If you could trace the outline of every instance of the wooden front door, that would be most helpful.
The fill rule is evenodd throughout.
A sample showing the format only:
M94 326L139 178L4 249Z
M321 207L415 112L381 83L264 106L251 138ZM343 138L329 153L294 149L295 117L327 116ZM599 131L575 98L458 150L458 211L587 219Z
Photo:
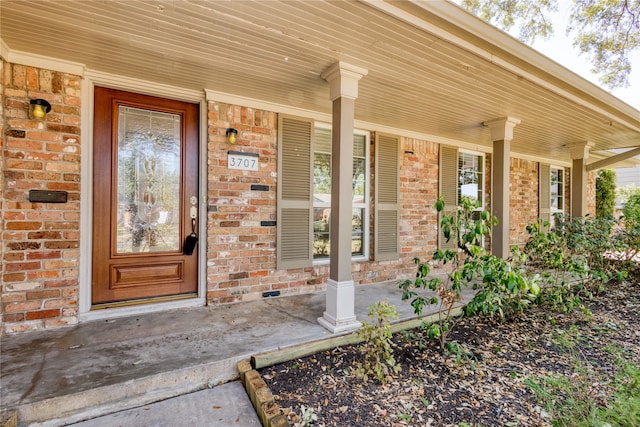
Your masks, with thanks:
M198 245L190 256L184 254L185 239L192 233L192 225L196 225L198 208L198 105L104 88L96 87L94 95L93 204L92 303L97 304L197 293Z

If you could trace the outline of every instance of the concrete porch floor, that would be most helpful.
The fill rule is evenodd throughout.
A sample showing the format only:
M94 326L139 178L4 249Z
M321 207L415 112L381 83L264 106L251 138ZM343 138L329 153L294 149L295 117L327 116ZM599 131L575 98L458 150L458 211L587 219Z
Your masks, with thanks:
M0 360L1 408L18 410L18 425L64 425L150 404L223 384L238 379L236 363L253 355L335 337L318 323L317 318L322 316L325 309L325 293L272 298L230 305L180 309L114 319L88 322L64 329L31 332L20 335L2 337ZM388 301L397 307L401 320L416 318L409 302L402 302L397 283L388 283L356 286L356 313L358 320L366 320L369 306L379 301ZM251 411L251 405L245 394L235 401L237 412ZM465 300L471 295L471 290L466 290ZM167 411L174 411L169 404Z

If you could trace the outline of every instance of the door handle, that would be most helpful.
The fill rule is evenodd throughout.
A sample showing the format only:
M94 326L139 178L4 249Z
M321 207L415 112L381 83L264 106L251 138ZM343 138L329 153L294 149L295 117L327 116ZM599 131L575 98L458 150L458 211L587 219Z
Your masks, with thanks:
M190 213L190 217L192 228L192 232L186 239L183 248L183 253L186 255L192 255L194 251L196 245L198 241L198 236L196 232L196 228L198 211L197 204L198 200L196 196L192 196L190 199L191 204Z

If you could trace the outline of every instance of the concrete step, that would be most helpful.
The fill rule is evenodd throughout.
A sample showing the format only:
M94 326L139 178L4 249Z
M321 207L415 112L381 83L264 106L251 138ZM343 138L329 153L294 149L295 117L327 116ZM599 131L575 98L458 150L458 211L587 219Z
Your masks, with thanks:
M146 427L159 426L221 427L262 427L242 385L238 380L219 386L183 395L148 405L99 417L71 425L75 427L103 427L126 426Z

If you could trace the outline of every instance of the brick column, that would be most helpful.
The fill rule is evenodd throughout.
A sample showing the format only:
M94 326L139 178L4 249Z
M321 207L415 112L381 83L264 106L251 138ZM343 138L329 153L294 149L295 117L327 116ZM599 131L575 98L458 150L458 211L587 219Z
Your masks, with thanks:
M81 76L5 62L3 66L2 81L4 101L3 158L4 181L2 209L3 233L2 285L1 296L2 329L6 333L15 333L29 330L77 324L79 282L80 198L80 122ZM31 189L50 191L67 191L67 203L39 203L29 201L29 193ZM41 122L30 119L28 113L30 99L46 99L53 107Z
M521 120L511 117L507 117L501 119L485 122L484 125L490 128L493 145L492 185L493 189L492 194L492 212L498 219L498 225L493 230L491 241L491 246L492 252L496 257L507 258L509 255L509 219L510 199L509 188L510 178L509 174L510 166L510 144L513 138L513 129Z
M321 75L330 85L330 97L333 103L332 134L332 165L330 237L330 271L326 294L326 310L318 322L334 333L356 329L360 327L355 315L355 291L351 270L352 213L353 141L355 100L358 95L358 82L368 71L349 64L337 62Z

